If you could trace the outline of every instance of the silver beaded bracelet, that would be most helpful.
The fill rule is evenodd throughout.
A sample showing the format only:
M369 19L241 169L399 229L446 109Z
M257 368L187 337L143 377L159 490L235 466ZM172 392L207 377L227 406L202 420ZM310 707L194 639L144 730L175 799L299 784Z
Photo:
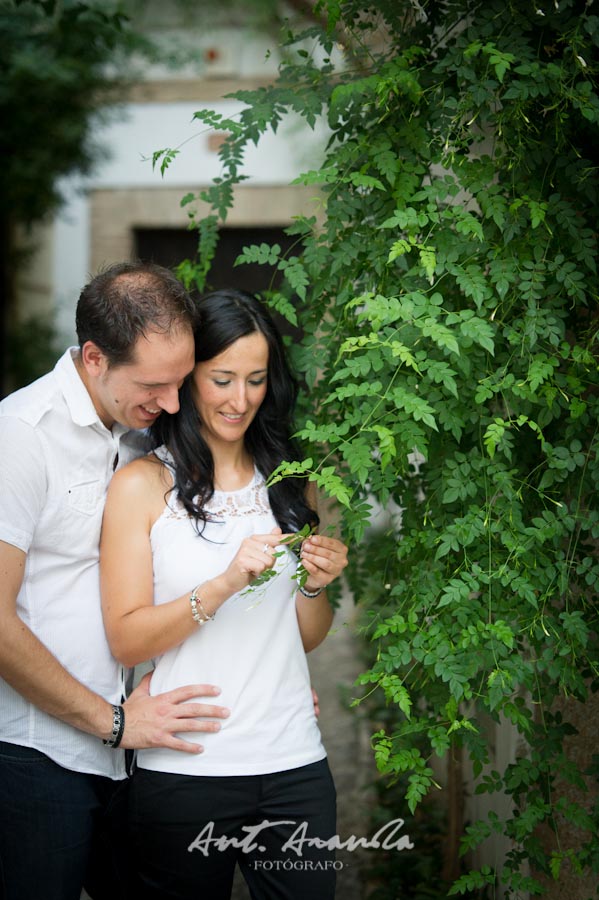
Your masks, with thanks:
M190 597L191 612L194 620L200 627L207 622L213 620L216 614L209 615L203 607L202 601L198 594L199 586L198 584L193 590Z

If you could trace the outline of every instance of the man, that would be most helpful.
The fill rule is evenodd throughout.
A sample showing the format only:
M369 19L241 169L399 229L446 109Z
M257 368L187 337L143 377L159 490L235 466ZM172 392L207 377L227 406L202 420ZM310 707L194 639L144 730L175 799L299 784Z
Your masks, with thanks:
M217 687L196 684L158 697L150 697L147 677L123 704L126 673L110 655L102 624L98 568L98 548L105 492L113 471L144 451L143 431L164 410L178 410L178 389L195 365L190 298L170 271L147 264L118 264L96 277L82 290L77 309L78 350L68 349L52 372L0 403L0 893L9 900L78 900L84 881L93 897L105 896L96 876L89 874L92 849L125 775L124 748L167 747L198 753L194 732L219 730L218 718L229 714L226 709L199 702L202 696L215 697ZM125 876L111 869L110 853L103 853L99 868L108 886L105 895L116 899L127 896Z

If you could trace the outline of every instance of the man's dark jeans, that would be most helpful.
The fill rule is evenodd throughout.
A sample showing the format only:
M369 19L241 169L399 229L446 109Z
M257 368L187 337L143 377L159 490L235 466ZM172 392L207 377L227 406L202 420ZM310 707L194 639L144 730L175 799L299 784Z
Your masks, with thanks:
M124 867L127 858L126 835L126 782L116 782L104 777L74 772L60 766L38 751L31 748L0 742L0 899L12 900L79 900L83 885L94 900L119 900L135 896Z

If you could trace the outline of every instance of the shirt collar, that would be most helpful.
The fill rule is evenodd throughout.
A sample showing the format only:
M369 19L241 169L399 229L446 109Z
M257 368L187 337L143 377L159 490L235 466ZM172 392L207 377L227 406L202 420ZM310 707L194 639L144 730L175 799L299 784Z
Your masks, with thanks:
M77 370L74 360L79 351L77 347L69 347L58 361L54 370L73 422L80 426L87 426L98 424L103 425L90 396Z
M68 409L74 424L84 427L94 425L98 425L107 432L112 434L113 438L120 439L123 435L133 433L129 428L115 421L111 429L107 429L99 416L88 391L83 382L75 364L75 358L79 352L77 345L68 348L55 365L55 372ZM146 441L145 432L142 440Z

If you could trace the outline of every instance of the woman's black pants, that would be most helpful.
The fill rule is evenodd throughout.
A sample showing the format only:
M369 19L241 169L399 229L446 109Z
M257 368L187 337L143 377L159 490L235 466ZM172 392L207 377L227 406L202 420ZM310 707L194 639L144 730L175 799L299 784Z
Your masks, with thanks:
M335 889L335 789L326 759L303 767L265 775L212 777L169 774L139 769L133 775L130 790L130 821L133 846L145 900L229 900L235 866L239 865L254 900L333 900Z

